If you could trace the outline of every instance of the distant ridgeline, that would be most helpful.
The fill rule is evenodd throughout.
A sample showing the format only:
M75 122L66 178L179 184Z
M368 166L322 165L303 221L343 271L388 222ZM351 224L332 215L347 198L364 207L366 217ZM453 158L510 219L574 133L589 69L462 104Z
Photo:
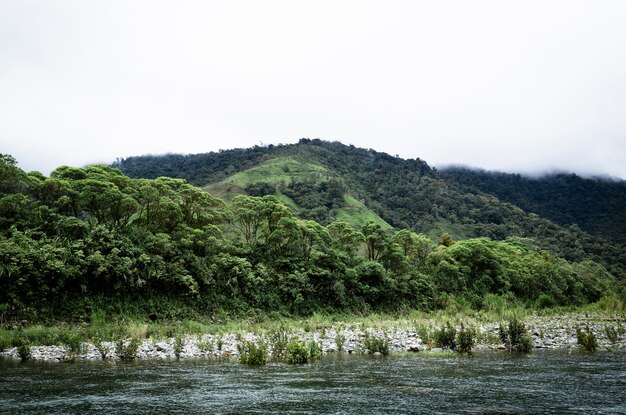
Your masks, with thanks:
M192 156L134 157L116 162L115 168L100 165L84 168L58 167L49 177L20 170L11 155L0 156L0 322L24 317L33 320L78 319L99 308L111 315L125 314L177 318L205 315L304 315L316 312L368 312L373 310L432 309L454 305L479 309L501 302L543 307L584 304L616 292L622 293L626 260L619 232L611 239L588 233L577 226L564 227L462 182L460 173L439 173L420 160L405 160L378 152L317 140L301 140L298 144L262 147Z

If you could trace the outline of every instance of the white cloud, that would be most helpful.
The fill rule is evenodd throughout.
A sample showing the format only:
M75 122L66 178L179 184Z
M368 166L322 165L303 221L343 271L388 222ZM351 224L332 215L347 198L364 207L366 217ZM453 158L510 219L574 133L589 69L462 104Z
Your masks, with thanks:
M27 2L15 0L0 4L0 139L0 151L15 155L23 168L47 172L61 164L78 165L144 153L200 152L265 143L292 142L303 136L330 139L409 157L419 157L434 165L461 164L511 171L534 171L558 168L585 173L606 173L626 178L626 24L626 3L619 1L498 2L324 1L307 3L288 1L175 2L163 1L47 1Z

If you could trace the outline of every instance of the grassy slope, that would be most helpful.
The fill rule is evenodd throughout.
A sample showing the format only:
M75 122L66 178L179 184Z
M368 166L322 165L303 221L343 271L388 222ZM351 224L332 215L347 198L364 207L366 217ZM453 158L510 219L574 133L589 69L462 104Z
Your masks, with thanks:
M225 200L230 200L237 195L245 193L245 187L251 183L260 182L272 183L276 186L276 196L296 213L301 211L300 207L291 199L280 192L279 184L283 182L287 184L294 180L313 179L318 182L329 180L334 175L325 167L310 161L289 156L280 156L264 162L254 167L235 174L219 182L207 185L204 190ZM352 196L347 193L344 198L345 202L344 206L339 209L336 219L346 222L354 226L360 226L370 220L378 224L385 229L393 228L374 212Z

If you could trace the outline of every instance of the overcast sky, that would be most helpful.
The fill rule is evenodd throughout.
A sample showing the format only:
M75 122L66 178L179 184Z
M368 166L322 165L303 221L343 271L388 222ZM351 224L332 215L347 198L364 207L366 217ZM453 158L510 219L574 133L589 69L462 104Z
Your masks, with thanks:
M409 158L422 158L432 165L460 164L504 171L531 172L559 169L585 174L600 173L626 178L626 1L319 1L126 1L1 0L0 5L0 152L14 155L23 169L48 173L59 165L80 166L138 154L196 153L271 143L292 143L303 137L338 141Z

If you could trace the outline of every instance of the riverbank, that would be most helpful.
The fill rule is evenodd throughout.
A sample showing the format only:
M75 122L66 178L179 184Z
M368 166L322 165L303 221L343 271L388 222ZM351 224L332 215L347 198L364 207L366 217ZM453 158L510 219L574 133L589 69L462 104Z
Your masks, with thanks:
M390 353L441 352L434 342L434 333L442 324L442 319L398 320L380 320L376 321L319 323L309 322L268 327L263 325L253 326L247 330L241 329L213 333L189 334L183 332L175 336L167 336L149 333L145 330L130 338L111 340L78 341L54 345L28 345L28 359L51 362L110 359L236 359L240 352L240 346L246 342L266 345L270 358L290 340L295 339L304 343L315 342L324 354L335 353L359 354L373 352L366 347L368 339L376 338L384 340ZM621 317L602 315L571 314L567 315L539 316L527 317L524 322L535 349L578 349L576 329L588 329L596 336L599 350L626 350L626 321ZM476 343L472 350L496 350L505 348L499 337L499 322L480 322L470 319L451 319L451 323L459 329L461 325L474 330ZM0 356L12 359L24 358L24 350L16 346L0 351Z

